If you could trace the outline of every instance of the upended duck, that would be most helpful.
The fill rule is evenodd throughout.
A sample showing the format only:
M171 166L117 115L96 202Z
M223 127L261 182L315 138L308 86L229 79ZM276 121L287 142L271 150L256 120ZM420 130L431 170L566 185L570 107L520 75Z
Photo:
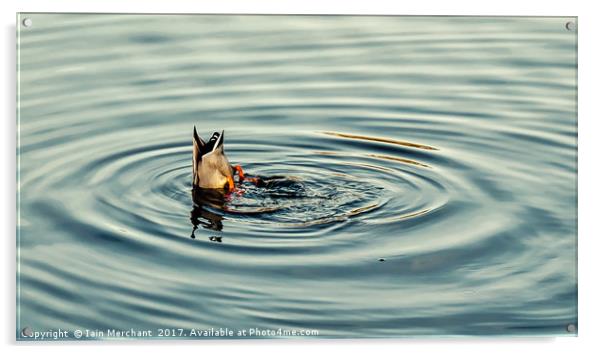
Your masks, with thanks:
M218 189L232 192L235 188L234 176L238 174L238 181L242 183L245 179L257 184L259 179L255 177L246 177L241 166L237 165L231 165L224 152L224 132L214 132L207 143L197 135L196 127L193 127L193 187L208 189Z

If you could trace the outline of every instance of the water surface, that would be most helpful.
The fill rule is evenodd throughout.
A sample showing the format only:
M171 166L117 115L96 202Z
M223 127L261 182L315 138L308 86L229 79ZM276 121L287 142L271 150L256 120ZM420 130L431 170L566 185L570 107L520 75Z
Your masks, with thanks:
M35 329L153 329L163 328L316 329L322 337L390 337L431 335L559 335L577 321L576 288L576 145L576 33L565 29L566 18L238 16L169 16L29 14L34 26L19 29L18 224L18 331L25 326ZM214 131L225 129L225 150L231 162L242 165L248 173L276 179L262 188L246 182L223 200L194 203L191 191L191 144L193 124L205 139Z

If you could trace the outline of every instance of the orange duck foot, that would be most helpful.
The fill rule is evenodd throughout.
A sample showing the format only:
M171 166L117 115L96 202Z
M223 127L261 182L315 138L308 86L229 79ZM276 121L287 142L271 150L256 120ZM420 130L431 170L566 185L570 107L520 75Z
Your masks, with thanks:
M257 177L251 177L245 176L245 175L241 166L240 165L236 165L232 167L237 173L239 178L239 182L246 180L256 185L257 185L260 183L260 179Z
M237 172L239 179L239 181L241 181L245 179L244 173L242 167L240 165L236 165L232 168Z

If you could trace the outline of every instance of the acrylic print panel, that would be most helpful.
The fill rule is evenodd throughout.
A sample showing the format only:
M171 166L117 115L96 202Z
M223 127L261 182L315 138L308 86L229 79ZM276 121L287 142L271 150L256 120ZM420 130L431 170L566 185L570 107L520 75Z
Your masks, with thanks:
M26 13L18 15L18 248L17 339L22 340L78 340L128 338L199 339L236 338L341 338L443 336L556 336L577 334L576 217L577 137L576 18L552 17L430 17L59 14Z

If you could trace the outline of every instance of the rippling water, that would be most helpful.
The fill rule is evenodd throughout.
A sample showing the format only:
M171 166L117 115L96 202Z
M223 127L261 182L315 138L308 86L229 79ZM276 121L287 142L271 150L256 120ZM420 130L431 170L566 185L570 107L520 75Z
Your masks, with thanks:
M18 228L18 331L27 326L33 329L130 329L203 328L317 329L322 337L362 337L436 335L558 335L577 322L576 233L577 114L576 109L576 33L565 29L566 18L231 16L161 16L29 14L34 26L19 29ZM225 128L225 148L231 162L270 181L264 187L245 182L223 200L193 202L191 190L191 137L193 124L204 137Z

